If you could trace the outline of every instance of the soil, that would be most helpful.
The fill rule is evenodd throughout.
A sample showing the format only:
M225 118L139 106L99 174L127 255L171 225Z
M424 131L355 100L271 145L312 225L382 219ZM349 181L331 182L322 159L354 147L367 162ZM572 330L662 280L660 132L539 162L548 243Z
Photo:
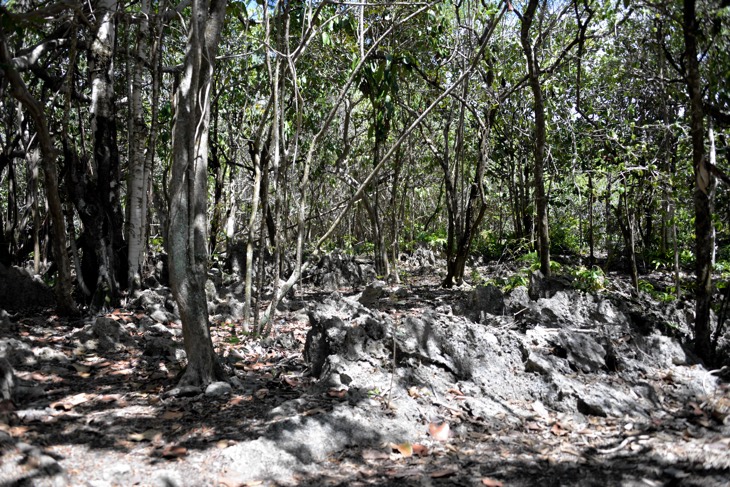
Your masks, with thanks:
M383 294L367 310L359 307L357 289L341 287L333 294L316 289L300 289L278 316L270 337L262 341L244 333L235 319L212 323L213 340L231 380L203 391L190 390L171 395L185 361L180 357L181 328L174 320L163 325L134 305L75 322L49 314L12 314L0 328L0 337L16 376L17 398L0 402L0 485L68 486L415 485L533 486L538 485L727 486L730 473L730 389L722 379L687 356L666 359L630 342L669 344L682 351L683 331L649 325L650 330L613 332L583 316L551 328L541 328L542 311L513 312L508 305L502 315L470 316L471 288L440 289L438 276L412 273L401 286L386 285ZM427 317L455 330L449 353L417 350L406 356L407 343L397 338L397 328L384 328L380 353L363 348L354 359L334 347L325 352L323 370L312 374L312 324L326 314L322 307L340 310L344 327L358 316L384 323L427 323ZM482 362L504 361L493 377L464 376L453 356L482 346L455 332L480 323L482 329L498 339L500 349ZM604 362L596 366L569 343L549 339L560 331L564 337L608 335L616 347L604 347ZM634 398L637 406L621 408L591 406L587 393L605 391L615 406ZM657 303L644 296L633 298L648 313ZM628 299L622 290L603 290L615 300ZM496 376L506 370L514 375L501 383Z

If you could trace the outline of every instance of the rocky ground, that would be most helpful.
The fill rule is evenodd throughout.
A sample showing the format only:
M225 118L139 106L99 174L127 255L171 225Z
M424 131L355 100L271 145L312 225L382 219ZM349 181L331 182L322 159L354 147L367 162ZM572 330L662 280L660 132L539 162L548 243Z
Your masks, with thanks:
M124 308L73 322L46 313L0 312L0 443L0 485L74 486L411 485L531 486L536 485L727 485L730 474L730 391L721 371L707 371L685 348L690 312L679 304L663 304L644 293L634 296L616 276L600 291L580 291L569 278L545 280L537 276L506 294L494 286L440 289L434 255L422 251L407 263L400 286L377 282L367 264L336 254L324 260L283 305L268 339L254 339L239 326L241 282L223 272L212 272L209 293L213 340L231 379L227 382L171 394L185 361L180 329L168 288L158 285L133 297ZM497 270L481 269L486 277Z

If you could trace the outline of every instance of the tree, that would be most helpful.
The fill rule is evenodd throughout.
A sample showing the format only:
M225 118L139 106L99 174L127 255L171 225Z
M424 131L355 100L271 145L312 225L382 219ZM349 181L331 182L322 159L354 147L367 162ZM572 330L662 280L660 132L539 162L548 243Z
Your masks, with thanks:
M12 57L8 48L4 27L0 23L0 60L2 64L5 76L10 84L13 96L17 99L29 114L34 123L38 134L45 185L52 223L52 242L54 259L56 263L58 276L55 287L56 298L59 311L63 314L74 314L77 310L72 294L73 290L69 257L67 251L67 245L66 230L61 198L58 188L57 153L48 126L48 122L42 105L31 93L14 65Z
M546 131L545 108L540 77L540 68L537 55L532 43L530 32L538 5L540 0L530 0L521 21L520 39L527 62L528 80L534 100L535 133L534 152L534 178L538 245L540 260L540 269L544 276L550 276L550 248L547 203L544 179L544 172L546 141Z
M709 170L705 152L704 112L699 60L698 41L699 27L697 17L695 0L684 0L683 9L683 30L685 45L686 73L686 83L689 99L691 122L690 128L695 185L693 198L695 211L696 302L696 311L694 328L695 336L695 352L704 360L712 360L710 314L712 299L712 269L714 246L714 233L712 219L712 200L716 183L714 174Z
M180 381L181 385L204 386L224 375L213 348L210 332L205 287L207 279L208 254L207 223L208 134L214 62L226 9L226 0L193 0L191 17L188 29L188 37L182 77L175 93L175 117L172 139L173 158L170 185L170 218L167 239L170 252L169 261L171 287L179 310L188 362L185 372Z

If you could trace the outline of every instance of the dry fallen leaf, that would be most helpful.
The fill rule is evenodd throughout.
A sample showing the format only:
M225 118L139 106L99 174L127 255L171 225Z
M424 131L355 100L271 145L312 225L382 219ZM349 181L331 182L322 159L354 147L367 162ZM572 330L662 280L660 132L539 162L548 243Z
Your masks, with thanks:
M244 402L249 402L253 400L253 396L251 395L247 395L245 396L234 396L230 399L229 403L234 406L240 404Z
M429 474L431 478L442 478L454 475L459 471L456 467L449 467L436 471L432 472Z
M310 416L318 414L326 413L327 412L325 409L321 408L315 408L310 410L302 412L301 415L307 417L305 416Z
M330 389L327 394L328 396L341 399L346 397L348 392L347 389L339 389L341 390L335 389Z
M549 413L548 411L542 403L541 401L537 400L532 403L532 408L539 417L544 420L548 420L549 418Z
M500 481L495 479L489 478L483 478L482 480L481 478L481 482L484 486L491 487L503 487L503 483Z
M425 446L420 444L413 444L412 446L413 454L414 454L421 457L428 456L430 452L429 453L429 449Z
M19 438L25 435L29 430L30 429L26 426L12 426L14 427L10 427L8 432L12 437Z
M67 411L73 409L74 407L89 401L90 397L89 395L84 393L80 393L73 396L70 396L61 400L51 403L50 406L53 409L62 409Z
M435 440L440 441L448 441L450 434L450 428L448 423L444 422L439 424L437 423L429 423L429 433Z
M380 450L368 449L362 450L362 458L367 461L389 459L389 454Z
M181 418L184 416L184 412L180 411L173 411L169 410L164 412L161 419L166 420L176 420Z
M562 427L562 425L558 422L556 422L551 428L550 430L553 435L558 436L563 436L569 433Z
M185 456L187 453L187 449L184 447L171 445L164 448L161 453L161 456L165 458L179 458Z
M399 451L403 457L407 458L413 456L413 445L409 442L406 442L398 444L391 444L391 447L395 450Z
M151 441L161 439L162 434L159 430L150 429L140 433L132 433L128 435L127 439L134 442Z
M269 395L269 390L265 388L263 388L258 390L254 393L254 396L259 399L262 399Z

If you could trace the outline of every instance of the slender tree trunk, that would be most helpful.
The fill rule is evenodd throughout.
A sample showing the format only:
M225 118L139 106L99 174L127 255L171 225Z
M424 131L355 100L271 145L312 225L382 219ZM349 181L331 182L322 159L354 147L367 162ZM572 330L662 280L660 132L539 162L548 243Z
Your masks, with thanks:
M52 250L57 267L58 277L54 287L59 313L68 314L76 314L76 306L72 296L72 281L65 229L65 219L63 214L62 201L58 190L57 157L57 152L50 134L46 118L43 112L43 106L32 96L17 70L13 66L2 25L0 25L0 61L3 65L4 74L12 89L12 94L23 106L28 112L36 128L41 152L41 161L43 169L46 194L52 225Z
M141 11L141 18L138 25L136 55L133 61L130 104L130 152L128 186L128 212L127 231L128 253L128 286L131 291L141 286L143 258L146 247L148 195L149 171L146 163L145 148L147 144L147 126L145 121L142 103L143 77L144 66L149 60L149 28L150 0L142 0L140 5ZM153 151L151 147L147 149Z
M698 58L699 52L697 44L698 22L696 17L695 0L684 0L683 21L686 61L686 81L690 105L692 150L695 181L694 200L695 214L696 300L695 337L695 351L702 360L711 361L712 357L710 312L712 299L712 286L711 265L714 246L712 216L712 199L715 187L715 178L707 167L704 143L704 115L700 71Z
M224 375L213 348L209 326L205 287L208 261L207 244L207 171L209 115L213 65L225 14L226 0L193 0L183 75L175 95L175 117L172 142L173 158L170 186L170 218L167 238L170 251L169 262L171 287L179 309L188 364L179 384L184 385L204 386Z
M538 248L540 259L540 269L544 276L550 276L550 248L547 203L544 180L544 164L546 144L546 132L545 109L540 78L540 72L536 54L532 46L530 35L530 30L539 0L530 0L522 20L520 40L527 60L528 74L528 81L534 97L535 132L535 142L534 151L535 163L534 172L535 198L537 217Z
M594 202L595 194L594 196L593 173L591 169L588 174L588 186L589 194L588 205L589 219L588 223L589 227L588 231L589 233L588 237L589 249L589 265L591 266L595 265L594 223Z

